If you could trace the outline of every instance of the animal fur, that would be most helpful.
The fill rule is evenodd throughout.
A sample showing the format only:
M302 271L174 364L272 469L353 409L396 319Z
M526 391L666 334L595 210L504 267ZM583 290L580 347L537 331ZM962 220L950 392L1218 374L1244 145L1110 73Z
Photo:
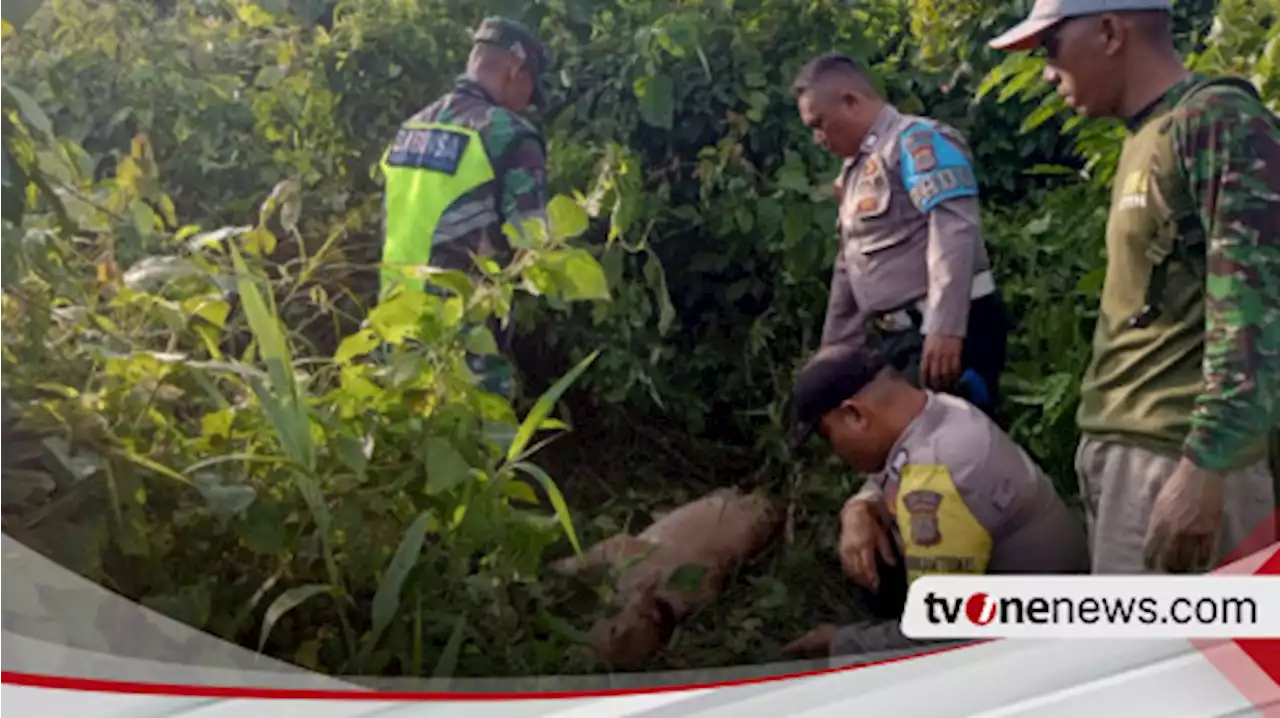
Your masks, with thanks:
M616 667L627 669L641 666L663 647L681 619L713 600L735 568L765 547L781 526L785 514L778 502L760 493L744 493L735 488L719 489L663 515L637 536L620 534L598 543L582 554L553 563L553 570L566 576L597 568L609 568L620 573L617 579L616 614L599 620L588 633L590 644L600 657ZM705 571L697 587L668 585L677 570L686 565L700 566Z

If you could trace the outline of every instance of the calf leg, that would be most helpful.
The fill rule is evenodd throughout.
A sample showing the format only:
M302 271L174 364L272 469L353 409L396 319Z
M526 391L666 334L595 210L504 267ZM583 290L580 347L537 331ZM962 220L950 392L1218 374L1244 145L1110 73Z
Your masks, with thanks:
M640 555L652 549L652 544L627 534L618 534L596 544L580 555L571 556L552 563L552 570L562 575L571 576L587 570L618 565L629 558Z

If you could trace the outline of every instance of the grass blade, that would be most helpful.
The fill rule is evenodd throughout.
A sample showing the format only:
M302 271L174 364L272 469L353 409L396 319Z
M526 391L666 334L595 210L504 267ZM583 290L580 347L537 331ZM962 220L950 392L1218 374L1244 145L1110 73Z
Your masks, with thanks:
M518 429L515 437L507 451L507 461L516 461L532 439L535 432L541 428L560 398L599 355L599 350L596 350L567 373L539 398Z
M374 596L372 608L372 633L362 653L366 658L372 653L383 633L393 620L399 608L402 588L410 572L416 565L426 538L430 516L429 512L422 512L406 531L390 562Z
M564 529L571 543L578 554L582 553L570 513L563 496L554 481L547 472L538 466L527 462L517 462L511 467L524 472L539 482L547 493L551 503L557 514L557 518Z
M242 305L262 359L267 367L271 385L277 404L271 415L277 431L282 437L287 437L286 448L295 454L292 458L308 470L313 469L315 456L310 433L310 426L305 403L301 399L287 339L277 314L262 294L237 248L231 243L230 249L236 274L237 288L241 296ZM258 392L261 401L264 393Z
M439 659L433 672L433 678L451 678L455 671L462 644L466 622L464 617L460 616L456 619L450 638Z
M287 613L311 598L332 591L332 586L325 584L308 584L288 589L276 598L268 608L265 614L259 640L258 651L262 651L275 624Z

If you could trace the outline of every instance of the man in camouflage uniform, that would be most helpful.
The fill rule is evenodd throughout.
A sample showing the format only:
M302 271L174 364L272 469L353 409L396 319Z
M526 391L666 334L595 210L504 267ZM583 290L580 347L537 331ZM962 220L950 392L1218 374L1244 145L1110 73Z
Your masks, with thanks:
M998 404L999 379L1005 365L1007 324L1003 303L994 281L981 231L979 191L967 144L960 132L936 120L904 114L881 98L863 69L847 56L831 52L816 58L800 71L792 87L803 122L813 130L816 143L845 160L835 187L840 200L837 254L821 341L823 346L846 341L882 340L908 374L923 387L959 393L992 415Z
M387 178L382 296L399 283L433 292L428 285L397 272L398 267L426 264L476 275L476 260L492 259L505 264L512 250L503 230L504 224L523 233L532 221L548 228L545 142L540 132L523 114L531 104L542 102L547 59L544 47L525 26L505 18L487 18L479 27L465 73L456 80L452 90L404 122L382 164ZM508 352L512 325L505 319L490 326L498 340L500 356L468 356L469 363L488 391L511 396L513 367L502 355Z
M1130 130L1118 165L1107 232L1108 262L1091 362L1083 381L1079 423L1084 435L1077 453L1077 467L1092 534L1093 570L1097 573L1202 572L1237 552L1259 548L1274 539L1275 482L1267 460L1268 434L1276 429L1280 396L1280 128L1251 85L1240 79L1199 77L1186 69L1172 42L1168 0L1039 0L1028 19L992 42L992 47L1017 50L1045 49L1045 78L1073 108L1089 117L1120 117Z

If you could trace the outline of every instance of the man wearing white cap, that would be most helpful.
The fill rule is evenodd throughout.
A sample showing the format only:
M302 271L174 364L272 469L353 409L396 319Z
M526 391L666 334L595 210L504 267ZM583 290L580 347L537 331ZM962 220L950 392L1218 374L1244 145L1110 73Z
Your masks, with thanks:
M1043 75L1073 109L1087 116L1122 118L1129 131L1117 168L1107 229L1107 269L1090 364L1083 379L1078 420L1083 436L1075 459L1090 526L1094 573L1199 572L1211 569L1247 541L1259 548L1274 539L1275 483L1267 462L1268 438L1280 419L1280 129L1252 85L1239 78L1205 78L1186 69L1172 42L1168 0L1039 0L1027 19L990 43L996 49L1044 50L1048 62Z

